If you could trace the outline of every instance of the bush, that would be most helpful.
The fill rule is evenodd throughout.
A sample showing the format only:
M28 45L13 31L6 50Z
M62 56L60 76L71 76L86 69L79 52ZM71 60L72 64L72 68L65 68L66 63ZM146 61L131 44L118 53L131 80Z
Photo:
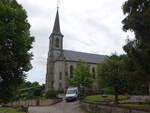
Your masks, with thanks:
M146 104L150 105L150 99L146 99L145 101L145 105Z
M59 94L63 94L64 92L64 90L59 90L57 91Z
M105 94L109 95L113 95L114 93L114 89L112 88L104 88L102 89Z
M58 93L59 92L54 90L50 90L48 91L47 91L45 96L47 99L52 98L57 98Z

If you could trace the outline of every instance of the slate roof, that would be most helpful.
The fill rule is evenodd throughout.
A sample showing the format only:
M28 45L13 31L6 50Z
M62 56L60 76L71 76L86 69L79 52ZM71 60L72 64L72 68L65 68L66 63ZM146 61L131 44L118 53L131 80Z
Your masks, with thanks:
M101 62L105 60L107 57L106 55L100 55L88 53L79 52L68 50L63 50L64 56L66 61L78 61L82 60L89 63L92 63L96 64Z
M59 13L57 8L56 18L55 16L55 21L52 33L52 35L59 35L63 36L60 29L59 17Z

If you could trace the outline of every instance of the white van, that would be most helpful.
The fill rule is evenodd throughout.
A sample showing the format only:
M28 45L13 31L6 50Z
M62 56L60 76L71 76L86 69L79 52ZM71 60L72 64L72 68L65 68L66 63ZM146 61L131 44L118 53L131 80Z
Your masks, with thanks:
M65 100L68 102L69 101L77 100L79 95L79 91L77 87L72 87L74 88L68 88L66 92Z

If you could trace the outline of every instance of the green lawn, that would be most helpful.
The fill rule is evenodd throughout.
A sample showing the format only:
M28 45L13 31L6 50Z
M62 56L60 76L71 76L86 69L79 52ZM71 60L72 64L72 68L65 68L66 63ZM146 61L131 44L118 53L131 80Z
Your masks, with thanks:
M25 113L23 112L17 112L15 109L11 108L0 108L0 113Z
M100 95L94 95L92 96L88 96L84 99L87 101L94 102L109 102L114 101L115 97L114 95L109 95L106 97L104 97ZM124 96L123 96L120 95L119 98L119 100L124 100L128 98Z
M126 107L136 108L141 109L149 109L150 111L150 105L146 105L138 104L119 104L119 106Z
M92 102L101 102L99 103L103 102L101 103L106 102L110 102L114 101L114 97L115 99L114 95L108 95L108 97L103 97L99 95L94 95L92 96L88 96L84 99L87 101ZM132 108L139 109L145 109L150 110L150 105L138 104L120 104L117 106L124 107ZM124 100L128 98L125 96L121 96L120 94L119 99L120 100Z

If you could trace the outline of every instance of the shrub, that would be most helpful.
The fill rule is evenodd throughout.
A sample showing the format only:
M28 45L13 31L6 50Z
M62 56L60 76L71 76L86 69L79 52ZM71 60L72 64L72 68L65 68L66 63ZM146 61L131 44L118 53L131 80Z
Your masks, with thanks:
M145 105L146 104L150 105L150 99L146 99L145 101Z
M57 92L61 94L65 93L64 92L64 90L58 90Z
M59 92L54 90L50 90L48 91L47 91L45 96L47 99L52 98L57 98L58 93Z
M114 94L114 89L112 88L104 88L102 89L105 94L112 95Z

